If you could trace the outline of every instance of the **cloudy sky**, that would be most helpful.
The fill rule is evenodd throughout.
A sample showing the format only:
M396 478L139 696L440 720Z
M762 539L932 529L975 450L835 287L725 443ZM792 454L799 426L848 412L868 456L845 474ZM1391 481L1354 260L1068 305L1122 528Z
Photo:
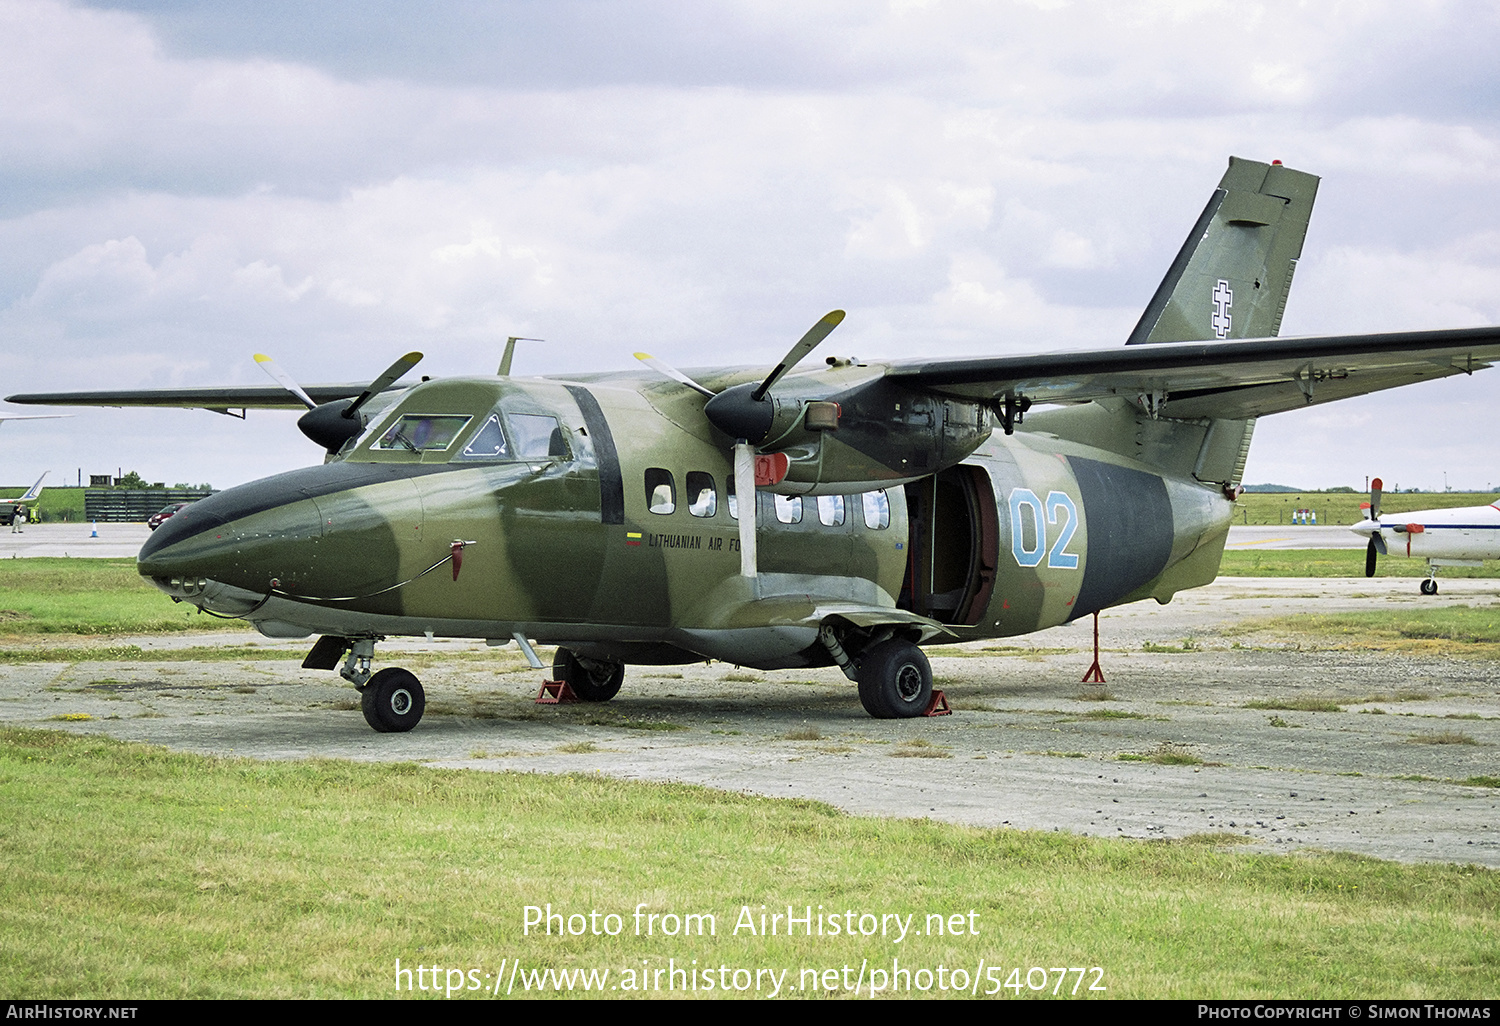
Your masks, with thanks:
M493 372L506 334L545 337L518 357L518 374L629 367L643 347L678 365L771 362L828 308L850 311L828 350L868 357L1022 352L1121 344L1233 153L1322 175L1320 197L1284 324L1285 335L1500 323L1500 16L1495 5L1421 0L1340 2L816 0L795 4L757 0L259 0L0 0L0 392L266 382L250 355L264 350L303 383L370 379L404 350L423 349L425 374ZM1500 485L1500 370L1262 420L1246 479L1319 487L1384 476L1389 488ZM229 485L319 460L288 413L252 413L246 423L200 411L96 411L0 429L0 484L135 469L148 479Z

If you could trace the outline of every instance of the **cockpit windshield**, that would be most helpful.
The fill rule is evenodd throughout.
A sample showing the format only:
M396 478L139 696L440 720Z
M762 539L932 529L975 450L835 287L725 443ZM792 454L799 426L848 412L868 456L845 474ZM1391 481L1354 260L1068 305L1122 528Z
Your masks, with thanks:
M473 418L467 416L449 415L407 414L388 429L376 444L376 448L383 450L404 449L412 452L445 451Z

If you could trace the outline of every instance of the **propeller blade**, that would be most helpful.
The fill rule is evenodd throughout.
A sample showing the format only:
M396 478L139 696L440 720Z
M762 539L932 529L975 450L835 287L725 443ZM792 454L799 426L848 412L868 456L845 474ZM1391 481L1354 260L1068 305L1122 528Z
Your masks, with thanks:
M342 412L342 416L347 419L353 419L359 409L372 397L392 385L414 367L423 357L422 353L414 351L406 354L397 360L385 371Z
M1387 544L1382 534L1378 530L1372 537L1372 541L1379 553L1382 555L1388 554Z
M755 484L755 454L753 446L742 440L735 445L734 452L735 477L738 513L741 556L741 575L754 579L757 575L756 531L758 508Z
M1377 549L1376 536L1372 536L1367 547L1365 566L1365 576L1370 579L1375 575L1377 560Z
M269 356L256 353L253 358L268 375L311 410L318 405L291 377L279 368Z
M1379 519L1380 513L1380 506L1383 487L1383 483L1381 479L1377 477L1371 482L1370 505L1370 515L1371 519Z
M636 352L634 357L647 366L666 377L685 385L711 399L716 394L666 363L644 352Z
M754 402L760 402L779 379L792 369L827 337L842 321L846 315L843 310L833 310L820 319L788 352L782 360L771 372L762 384L751 394L750 399Z

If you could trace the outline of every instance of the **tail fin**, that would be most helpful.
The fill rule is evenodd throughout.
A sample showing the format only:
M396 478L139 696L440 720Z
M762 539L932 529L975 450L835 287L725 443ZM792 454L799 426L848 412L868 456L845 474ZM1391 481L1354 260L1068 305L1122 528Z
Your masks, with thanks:
M1231 157L1225 174L1128 340L1127 344L1266 337L1277 335L1316 196L1318 177L1285 167Z
M43 489L42 485L43 481L49 472L45 472L27 492L14 501L19 502L30 502L38 499Z

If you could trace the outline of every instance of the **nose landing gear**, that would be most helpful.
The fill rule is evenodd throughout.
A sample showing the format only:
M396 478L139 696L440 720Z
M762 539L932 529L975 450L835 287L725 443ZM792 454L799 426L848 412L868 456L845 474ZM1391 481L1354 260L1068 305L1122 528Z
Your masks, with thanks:
M409 732L420 720L425 709L425 693L417 677L409 671L399 667L390 667L374 673L361 690L363 715L370 726L379 733Z
M416 676L406 669L392 667L371 674L375 643L380 637L350 638L333 635L322 636L301 664L307 669L334 669L343 658L340 674L360 691L363 715L370 727L381 733L409 732L421 719L425 710L425 693Z

